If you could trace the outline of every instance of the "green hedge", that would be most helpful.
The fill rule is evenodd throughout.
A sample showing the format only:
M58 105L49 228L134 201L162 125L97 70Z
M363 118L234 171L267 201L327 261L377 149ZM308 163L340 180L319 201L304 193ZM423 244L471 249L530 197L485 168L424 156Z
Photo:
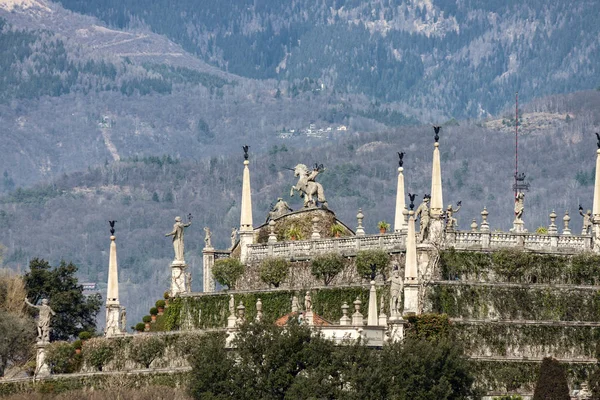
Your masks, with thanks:
M227 325L229 294L221 292L216 294L175 299L167 310L164 316L164 330L177 330L181 328L183 319L190 318L194 328L221 328ZM323 288L310 290L313 306L313 311L322 317L334 323L342 316L341 307L345 301L351 308L350 313L353 312L353 302L358 296L362 302L361 313L367 318L369 287L343 287L341 288ZM296 295L301 306L304 304L305 291L282 290L282 291L261 292L238 294L234 295L236 308L241 300L246 308L246 318L253 319L256 315L256 302L259 297L263 304L263 312L264 320L270 322L291 312L291 298ZM388 291L378 288L378 300L382 293L386 296ZM389 312L389 300L384 301L385 312Z
M442 278L450 280L466 280L527 283L563 283L583 285L600 285L600 256L591 254L580 254L573 256L566 256L538 254L511 249L504 249L488 253L459 251L449 249L440 252L440 269Z
M600 332L600 327L580 326L562 326L506 324L492 322L483 324L471 324L455 321L450 326L451 337L455 340L464 343L469 352L476 353L478 348L489 347L495 356L505 356L509 347L519 347L530 346L539 348L541 353L551 354L555 357L564 358L571 357L572 355L591 358L596 357L596 345Z
M453 285L440 284L432 287L429 298L433 312L447 314L451 317L458 317L480 319L489 318L491 308L495 309L496 315L499 319L555 320L570 321L600 321L600 292L591 290L526 287L478 286L469 284Z

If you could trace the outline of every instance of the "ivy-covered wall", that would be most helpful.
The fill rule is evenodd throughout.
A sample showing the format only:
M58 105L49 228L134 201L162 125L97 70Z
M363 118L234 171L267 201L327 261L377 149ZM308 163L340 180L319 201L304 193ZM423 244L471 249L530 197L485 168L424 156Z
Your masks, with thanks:
M573 358L596 358L596 345L600 332L600 327L588 326L533 325L525 324L510 324L498 322L478 323L455 322L450 325L451 337L455 340L463 343L471 356L518 357L544 357L548 355L558 358L568 359Z
M166 330L192 329L223 328L227 326L227 318L229 314L229 294L224 291L209 295L177 298L166 311L164 326ZM361 313L367 318L369 290L369 286L353 286L351 287L327 287L310 289L314 312L332 323L337 323L342 315L341 307L345 301L350 307L350 313L354 312L352 303L358 298L362 301ZM233 292L236 306L242 301L246 309L245 314L247 319L254 319L256 315L256 302L259 297L263 305L263 316L266 321L273 321L291 312L291 301L293 296L297 296L301 306L304 305L305 290L273 290L264 292L242 293ZM384 295L384 309L388 312L389 305L387 299L388 291L378 287L378 300Z
M37 382L30 380L25 381L0 383L0 397L8 396L12 394L23 393L23 394L36 392L41 393L60 393L78 389L95 390L109 389L116 387L127 387L160 386L177 387L186 385L189 380L189 373L184 372L166 373L155 373L133 374L126 373L112 374L76 375L66 375L56 376Z
M584 253L572 256L544 254L539 254L511 249L503 249L491 252L481 252L457 251L453 249L441 251L439 269L443 280L455 280L485 282L538 283L555 284L600 285L600 256L588 253Z
M446 313L452 318L486 319L491 318L510 320L522 319L529 320L568 321L600 321L600 291L572 288L557 288L531 285L518 287L497 285L455 284L446 284L442 283L432 286L429 297L431 310L438 313Z

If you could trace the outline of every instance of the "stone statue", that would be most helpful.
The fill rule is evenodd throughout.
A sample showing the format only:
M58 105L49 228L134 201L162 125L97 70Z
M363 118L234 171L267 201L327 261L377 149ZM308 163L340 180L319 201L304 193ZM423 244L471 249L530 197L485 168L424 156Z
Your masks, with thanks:
M165 235L166 237L173 236L173 243L175 256L174 260L184 262L184 228L191 226L191 221L186 224L181 222L181 217L177 216L175 219L175 223L173 227L173 231Z
M298 312L300 308L298 297L294 295L292 298L292 305L291 309L293 313Z
M456 208L454 208L451 204L447 206L447 208L445 213L446 225L446 230L448 231L452 231L456 228L457 224L457 220L458 219L454 218L454 214L458 213L461 208L462 201L460 201L456 204Z
M52 309L48 304L48 299L41 299L41 305L37 306L31 303L25 297L25 302L28 306L36 308L39 310L39 315L37 323L38 339L39 342L50 342L51 321L51 317L57 314Z
M233 294L230 294L229 304L228 305L230 316L235 316L235 302Z
M127 330L127 324L126 307L121 307L120 316L120 320L121 330L122 332L126 332Z
M205 247L210 248L212 247L211 240L212 234L209 228L208 227L204 227L205 235L204 242L205 240Z
M232 250L237 241L237 239L238 229L234 227L233 229L232 227L232 231L230 236L231 240L231 248Z
M312 301L309 290L308 292L307 290L305 297L304 306L305 304L305 312L312 312Z
M525 196L523 192L519 192L516 197L515 200L515 205L514 209L515 215L515 220L518 221L522 222L522 217L524 209L524 196Z
M315 181L317 175L324 170L323 165L316 165L314 169L310 172L305 164L298 164L294 169L294 176L299 177L297 184L290 189L290 196L293 196L295 190L301 193L301 195L304 199L304 206L305 208L317 206L317 202L321 204L323 208L327 208L327 202L325 198L323 188L321 184ZM313 196L317 197L316 202Z
M583 222L582 235L587 235L591 234L592 222L592 214L591 210L588 209L586 213L584 215L583 211L583 207L579 204L579 212L580 214L583 218Z
M269 220L273 220L280 217L293 211L294 210L290 207L289 207L288 203L284 201L281 197L278 197L276 204L274 205L269 213L267 220L267 223Z
M191 292L192 290L192 282L193 278L191 272L187 272L185 276L186 276L186 284L187 288L186 290L187 292Z
M393 268L392 274L388 281L391 283L390 288L390 316L396 316L400 315L400 300L402 292L402 278L399 272L399 268L396 263Z
M430 195L426 194L424 197L423 202L420 204L415 213L415 218L418 217L420 222L420 226L419 241L423 242L429 238L430 220L430 211L429 207L430 199Z

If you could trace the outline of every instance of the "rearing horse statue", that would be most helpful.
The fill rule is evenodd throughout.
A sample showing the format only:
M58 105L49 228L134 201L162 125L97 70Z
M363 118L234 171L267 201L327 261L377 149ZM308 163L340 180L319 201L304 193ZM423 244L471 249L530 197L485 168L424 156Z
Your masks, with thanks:
M322 168L316 168L311 171L303 164L297 164L294 169L294 176L299 177L297 184L291 187L290 196L293 196L295 190L301 193L301 195L304 199L304 206L305 208L317 206L317 201L325 208L327 208L327 202L325 198L323 188L321 184L315 181L315 177L321 172ZM316 196L316 202L313 197Z

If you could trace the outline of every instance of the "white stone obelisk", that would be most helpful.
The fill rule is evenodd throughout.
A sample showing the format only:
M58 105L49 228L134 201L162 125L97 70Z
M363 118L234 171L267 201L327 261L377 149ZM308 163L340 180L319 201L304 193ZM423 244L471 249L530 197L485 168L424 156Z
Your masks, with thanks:
M600 253L600 140L597 147L599 147L596 152L596 161L595 178L594 193L592 215L593 213L593 239L594 243L593 248L595 252Z
M404 182L403 167L398 167L398 174L397 189L396 204L395 214L394 231L399 232L405 230L406 228L403 212L404 212L406 204L405 201L405 193Z
M116 237L112 235L110 236L111 244L110 242L109 263L108 280L106 302L106 319L105 336L109 337L121 334L122 333L119 325L121 308L119 300L118 267L117 260Z
M430 237L432 242L438 242L442 237L444 231L443 220L443 204L442 183L441 172L440 155L438 138L436 134L436 139L434 146L432 168L431 194L430 215Z
M403 314L418 314L418 279L417 252L415 228L414 210L409 211L409 217L406 244L405 267L404 290L404 305Z
M368 308L367 325L372 326L377 326L379 323L378 317L377 302L377 294L375 286L375 281L371 280L370 284L369 303Z
M252 244L254 235L253 226L251 192L250 180L249 163L246 152L245 157L243 174L242 193L240 227L239 231L240 241L240 247L241 251L240 256L240 262L245 263L248 253L248 245Z

